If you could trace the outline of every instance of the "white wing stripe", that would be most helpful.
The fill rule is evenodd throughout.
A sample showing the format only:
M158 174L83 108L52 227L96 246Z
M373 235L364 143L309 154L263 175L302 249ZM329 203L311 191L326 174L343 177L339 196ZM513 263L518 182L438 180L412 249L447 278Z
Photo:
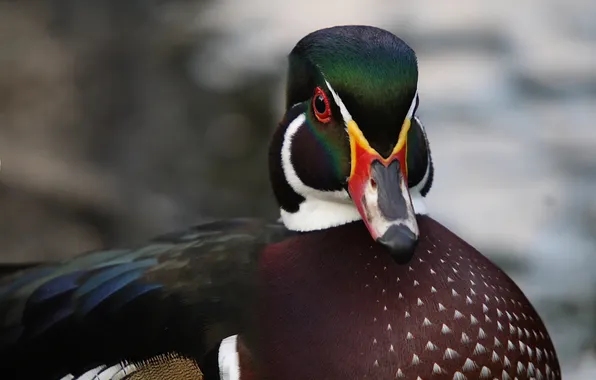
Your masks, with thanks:
M127 375L135 371L137 367L133 364L129 364L124 362L108 367L102 365L88 371L76 378L71 374L64 376L59 380L121 380Z

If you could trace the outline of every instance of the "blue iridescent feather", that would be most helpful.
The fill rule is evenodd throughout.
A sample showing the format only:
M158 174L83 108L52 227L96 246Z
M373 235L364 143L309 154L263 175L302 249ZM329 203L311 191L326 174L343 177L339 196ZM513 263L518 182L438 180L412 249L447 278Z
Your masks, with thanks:
M93 275L88 279L77 290L75 297L82 297L102 285L127 272L139 269L148 268L157 264L157 260L153 258L143 260L130 262L105 268Z
M79 286L78 281L80 277L86 273L85 271L77 271L52 279L35 290L28 300L28 304L32 305L46 301L53 297L60 295L75 289Z
M137 269L123 273L102 284L78 300L78 306L76 309L77 316L83 316L87 314L111 295L118 291L139 278L143 273L144 269Z

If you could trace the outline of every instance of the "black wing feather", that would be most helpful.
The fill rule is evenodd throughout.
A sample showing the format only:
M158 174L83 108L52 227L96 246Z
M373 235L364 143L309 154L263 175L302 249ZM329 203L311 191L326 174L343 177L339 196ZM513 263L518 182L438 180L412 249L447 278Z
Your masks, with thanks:
M269 225L253 220L236 220L199 225L182 233L164 235L143 246L134 249L93 252L55 265L37 267L18 274L0 279L0 367L3 374L15 374L15 378L58 378L67 374L76 375L96 366L116 364L124 360L139 361L161 354L175 353L196 359L200 366L207 353L218 345L222 338L242 332L247 345L258 345L253 333L256 322L255 304L258 293L258 257L265 245L284 236L286 232L280 225Z

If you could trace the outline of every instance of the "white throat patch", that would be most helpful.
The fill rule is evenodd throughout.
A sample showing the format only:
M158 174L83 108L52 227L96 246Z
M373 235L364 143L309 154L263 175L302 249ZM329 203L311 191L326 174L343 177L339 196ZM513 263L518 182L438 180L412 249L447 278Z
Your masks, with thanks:
M304 112L294 119L289 125L285 132L281 151L282 167L286 181L295 192L306 199L301 203L297 212L291 213L281 209L281 220L288 229L296 231L312 231L337 226L361 219L346 190L326 191L318 190L304 184L297 174L291 159L292 143L295 135L306 120Z

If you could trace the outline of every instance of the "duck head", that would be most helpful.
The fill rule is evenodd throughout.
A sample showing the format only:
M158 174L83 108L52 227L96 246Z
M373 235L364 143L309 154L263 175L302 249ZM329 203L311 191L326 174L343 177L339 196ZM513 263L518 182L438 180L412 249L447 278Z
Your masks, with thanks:
M432 162L424 128L416 116L419 100L417 88L418 70L416 54L404 41L382 29L366 26L340 26L316 31L301 39L290 53L286 100L287 110L272 139L269 162L272 186L281 209L281 219L288 229L302 232L330 228L362 219L374 240L387 247L397 262L407 262L411 257L419 237L415 213L425 213L422 198L430 189L433 173Z

